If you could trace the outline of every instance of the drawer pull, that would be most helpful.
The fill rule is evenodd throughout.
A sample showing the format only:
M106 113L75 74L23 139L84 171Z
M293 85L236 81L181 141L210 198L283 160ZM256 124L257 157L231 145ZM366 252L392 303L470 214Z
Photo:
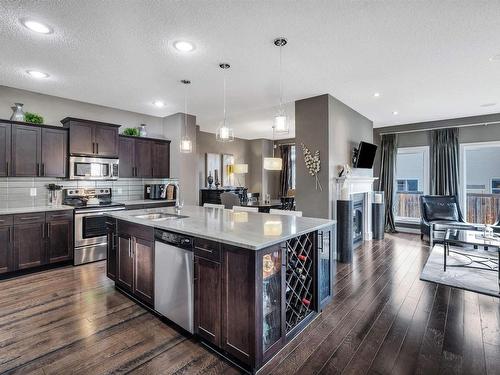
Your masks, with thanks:
M19 219L21 220L32 220L41 219L41 217L37 216L33 216L29 217L23 217Z
M213 253L213 250L209 249L206 249L201 247L195 246L195 249L203 251L210 253Z
M60 218L68 216L67 214L58 214L54 215L51 215L51 218Z

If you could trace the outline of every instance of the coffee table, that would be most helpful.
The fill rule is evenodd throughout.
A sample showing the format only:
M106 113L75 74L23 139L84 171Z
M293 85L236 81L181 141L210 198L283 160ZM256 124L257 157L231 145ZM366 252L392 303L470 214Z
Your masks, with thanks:
M498 279L500 287L500 269L499 265L500 257L500 237L490 238L485 238L483 231L460 229L447 229L444 238L444 272L447 267L463 267L480 269L498 272ZM467 263L461 264L447 265L447 257L451 252L467 259ZM449 246L456 245L451 249Z

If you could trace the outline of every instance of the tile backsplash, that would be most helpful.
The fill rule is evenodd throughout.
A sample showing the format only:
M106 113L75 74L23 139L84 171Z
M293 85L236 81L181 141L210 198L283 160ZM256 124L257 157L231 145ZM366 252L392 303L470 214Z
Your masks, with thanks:
M152 179L124 178L114 181L74 181L50 178L16 177L10 177L8 178L0 178L0 209L9 208L44 206L48 204L48 190L46 186L51 183L64 186L62 188L77 187L112 187L112 192L113 200L125 202L131 200L144 199L144 186L147 184L166 184L177 181L177 179ZM32 187L36 189L36 196L30 196Z

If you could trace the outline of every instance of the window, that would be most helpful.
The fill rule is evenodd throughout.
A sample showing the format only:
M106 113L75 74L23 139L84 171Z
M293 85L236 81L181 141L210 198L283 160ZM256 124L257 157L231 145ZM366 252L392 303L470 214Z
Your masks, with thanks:
M462 181L463 191L462 198L462 208L466 221L474 223L489 224L495 223L498 217L500 209L500 162L500 142L482 142L484 143L465 144L461 144Z
M429 180L429 147L409 147L405 148L398 148L397 152L396 161L394 205L393 207L396 220L400 222L414 222L420 220L420 208L419 197L424 194L428 194Z

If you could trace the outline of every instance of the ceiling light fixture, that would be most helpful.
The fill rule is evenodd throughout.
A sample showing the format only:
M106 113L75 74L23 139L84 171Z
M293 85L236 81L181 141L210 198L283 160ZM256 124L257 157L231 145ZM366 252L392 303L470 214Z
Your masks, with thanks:
M372 95L376 98L380 97L380 93L378 92L376 92Z
M275 128L273 125L273 153L272 157L265 157L263 161L263 168L266 170L281 171L282 169L282 158L276 158L275 155L275 150L276 146L274 143Z
M498 55L491 56L489 59L489 61L494 62L499 62L500 60L500 54L496 54Z
M155 100L153 103L153 105L159 108L165 107L163 106L165 105L163 101L159 100Z
M273 134L275 130L278 133L289 133L289 119L283 106L283 93L282 70L282 47L287 44L287 39L283 37L279 37L274 40L274 45L278 47L280 52L279 69L279 80L280 98L280 102L279 109L277 113L274 118Z
M223 83L223 104L224 108L223 113L223 120L216 132L216 140L220 142L230 142L234 140L234 134L233 129L228 126L226 114L226 72L231 66L227 63L222 63L218 65L223 70L224 74Z
M489 107L494 106L498 103L492 102L488 103L486 103L479 105L482 107Z
M392 113L393 115L397 115L400 113L397 111L393 111Z
M181 139L180 144L180 152L183 153L191 153L192 151L192 142L188 135L187 124L187 110L188 92L188 88L191 83L191 81L187 80L181 80L181 82L185 85L185 89L184 112L184 135Z
M49 34L53 32L52 28L40 22L28 19L24 20L21 20L21 22L24 26L32 31L43 34Z
M39 79L48 78L49 76L49 74L34 70L28 70L25 72L31 76L31 77Z
M190 42L186 41L177 41L175 42L174 43L174 48L177 50L181 52L190 52L194 50L195 48L194 44Z

